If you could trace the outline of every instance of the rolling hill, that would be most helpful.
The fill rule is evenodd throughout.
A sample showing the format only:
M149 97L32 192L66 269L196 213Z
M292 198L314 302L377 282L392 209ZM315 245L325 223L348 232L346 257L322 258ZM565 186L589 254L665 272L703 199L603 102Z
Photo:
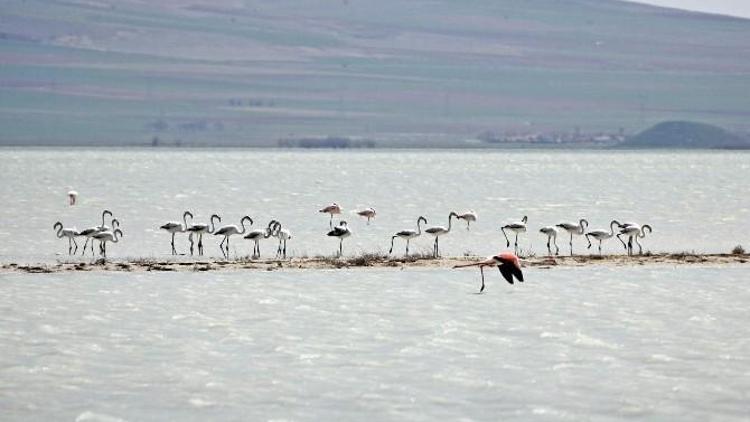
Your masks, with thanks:
M485 131L616 130L621 127L629 131L665 120L701 120L735 130L750 129L750 44L750 20L672 10L612 0L408 0L333 0L279 1L199 0L145 2L137 0L4 0L0 25L0 144L145 144L155 142L206 145L275 145L279 139L336 136L378 140L378 145L448 145Z
M702 123L679 121L669 121L660 123L643 131L617 146L623 148L676 148L709 149L723 148L750 149L750 140L729 132L717 126Z

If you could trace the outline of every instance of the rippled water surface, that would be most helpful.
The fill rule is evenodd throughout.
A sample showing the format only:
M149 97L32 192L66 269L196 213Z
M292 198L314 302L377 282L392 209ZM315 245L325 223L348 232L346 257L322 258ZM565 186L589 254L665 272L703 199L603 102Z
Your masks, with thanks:
M414 227L417 216L424 215L431 225L446 225L450 210L476 209L480 218L469 234L462 224L440 242L444 255L491 254L506 246L498 227L528 214L530 231L519 240L522 250L543 254L546 240L538 231L539 227L586 217L593 228L606 228L611 218L652 224L654 233L642 242L648 251L727 252L738 243L748 243L746 234L750 231L750 201L747 181L750 177L750 155L742 152L655 152L434 151L318 152L231 150L4 149L0 149L2 169L0 220L0 261L48 261L66 257L67 241L54 238L52 226L56 220L81 229L99 224L101 211L108 207L121 220L125 239L109 249L112 257L169 256L169 235L157 228L166 221L180 219L183 209L195 212L197 222L207 221L211 213L219 213L227 224L237 224L245 213L264 226L272 217L281 220L294 236L288 247L294 256L332 255L338 247L336 239L327 238L328 216L317 213L318 208L334 201L342 205L354 235L345 241L345 253L388 251L391 233ZM367 206L374 207L379 215L370 226L350 211ZM235 238L236 256L250 254L252 246L248 242ZM413 251L431 251L431 238L415 239ZM72 188L80 193L79 205L67 207L66 192ZM206 239L206 249L212 256L220 256L217 238ZM605 252L623 252L617 240L605 244ZM178 252L186 253L186 236L177 236ZM574 242L575 251L585 252L586 241L578 237ZM268 241L261 248L266 256L275 249ZM563 251L567 240L558 239Z
M4 420L468 420L610 420L632 418L639 420L746 420L750 411L750 332L747 309L750 298L746 268L654 267L602 268L528 269L525 283L510 287L493 272L485 294L477 296L478 272L466 270L391 270L176 273L4 274L0 279L0 404Z

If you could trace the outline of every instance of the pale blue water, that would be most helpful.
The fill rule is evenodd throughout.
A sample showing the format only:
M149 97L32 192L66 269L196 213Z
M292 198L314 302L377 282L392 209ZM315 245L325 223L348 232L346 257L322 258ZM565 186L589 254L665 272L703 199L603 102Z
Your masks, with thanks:
M99 224L101 211L108 207L120 219L125 236L122 243L109 248L111 257L169 256L169 235L157 228L166 221L181 219L183 210L192 210L198 222L207 221L211 213L222 215L225 224L237 224L245 213L264 226L275 217L294 233L288 247L293 256L331 255L337 248L337 240L326 237L329 217L316 211L334 200L343 206L354 235L345 241L345 254L388 251L391 233L415 226L416 217L424 215L431 225L446 225L450 210L476 209L480 218L469 233L461 223L441 241L443 255L492 254L506 247L499 226L529 216L529 232L520 238L521 249L538 254L546 253L546 238L537 231L541 226L587 218L591 229L606 228L611 219L651 224L655 232L642 242L651 251L727 252L736 244L749 244L750 210L747 182L750 177L750 154L743 152L608 151L604 152L519 151L332 151L107 149L0 149L3 182L0 186L0 261L48 261L66 257L68 241L55 239L51 226L57 221L81 229ZM379 214L370 226L350 211L372 205ZM431 238L423 237L414 241L412 251L431 251ZM249 242L234 238L237 255L248 255L253 248ZM72 188L80 193L79 204L69 208L65 194ZM218 241L209 237L205 247L209 255L219 257ZM603 246L606 253L625 252L615 238ZM574 251L587 254L585 238L574 239ZM178 234L178 251L186 252L187 238ZM276 246L266 241L260 249L266 257ZM565 238L557 239L563 252L568 252ZM398 242L395 251L403 253L403 244Z
M526 283L510 286L491 272L485 295L476 295L480 279L477 270L369 270L179 273L63 273L44 275L0 274L0 405L3 421L89 420L101 421L184 420L533 420L546 421L615 420L746 421L750 412L750 330L747 308L750 298L746 267L595 267L526 270Z

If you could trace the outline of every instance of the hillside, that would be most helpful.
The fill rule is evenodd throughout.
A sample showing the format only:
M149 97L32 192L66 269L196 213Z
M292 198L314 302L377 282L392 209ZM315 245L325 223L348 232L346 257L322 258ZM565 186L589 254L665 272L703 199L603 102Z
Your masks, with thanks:
M665 120L703 120L735 130L750 130L750 96L745 94L750 83L750 20L685 12L611 0L409 0L334 0L280 1L199 0L144 2L137 0L4 0L0 28L0 144L125 144L276 145L278 140L332 136L377 140L378 145L446 145L486 131L538 132L548 130L614 131L622 127L628 132Z
M750 148L750 140L741 137L716 126L702 123L679 121L669 121L660 123L628 139L618 146L626 148Z

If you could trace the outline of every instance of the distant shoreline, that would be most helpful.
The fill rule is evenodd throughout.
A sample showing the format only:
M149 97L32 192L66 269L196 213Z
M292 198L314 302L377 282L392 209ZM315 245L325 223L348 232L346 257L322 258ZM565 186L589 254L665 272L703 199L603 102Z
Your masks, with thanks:
M365 254L367 255L339 258L332 257L294 258L286 260L265 259L257 260L244 259L234 260L203 259L186 261L161 259L99 260L62 261L57 263L23 264L8 263L0 266L0 273L51 273L74 272L197 272L229 270L241 271L246 270L256 271L293 270L321 270L363 268L440 268L449 269L455 265L478 262L485 257L452 257L436 259L421 257L393 257ZM682 253L660 253L633 256L621 255L550 256L521 258L522 267L547 269L558 267L614 266L618 267L652 265L717 265L746 264L750 262L750 254L704 254Z

